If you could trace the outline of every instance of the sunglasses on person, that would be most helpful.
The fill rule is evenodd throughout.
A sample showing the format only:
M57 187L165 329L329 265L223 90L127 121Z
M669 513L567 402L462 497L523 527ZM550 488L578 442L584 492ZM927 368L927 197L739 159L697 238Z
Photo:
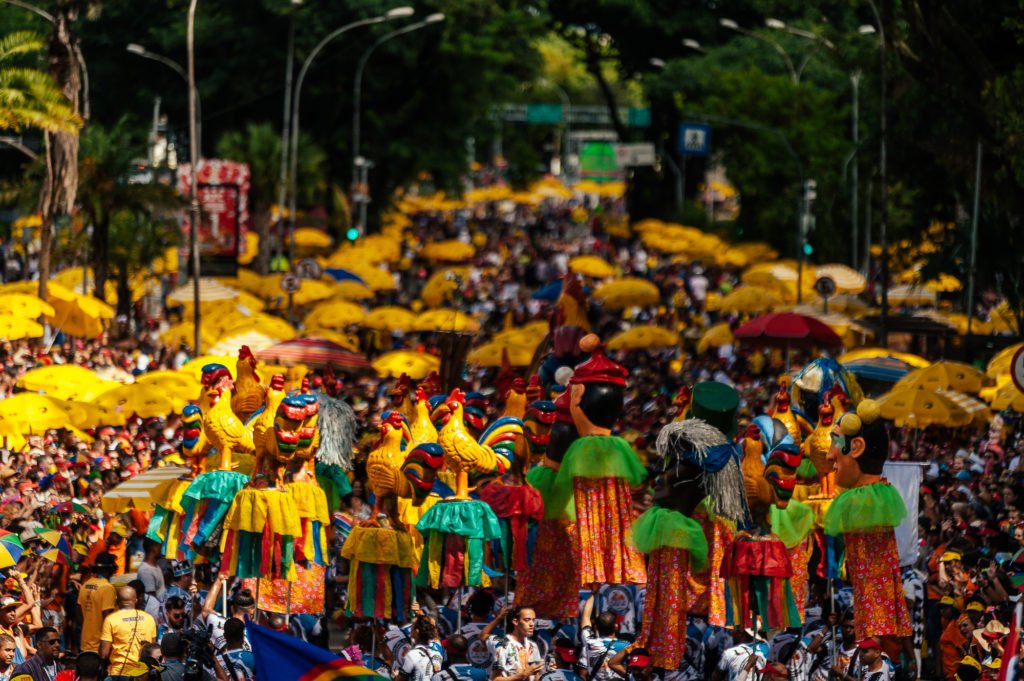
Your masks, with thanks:
M59 638L53 638L55 639L50 639L41 641L40 643L43 644L52 645L61 643Z

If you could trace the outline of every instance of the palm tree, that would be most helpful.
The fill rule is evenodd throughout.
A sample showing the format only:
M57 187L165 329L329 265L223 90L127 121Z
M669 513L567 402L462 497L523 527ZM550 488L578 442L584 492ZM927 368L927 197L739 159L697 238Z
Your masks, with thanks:
M42 51L46 46L43 38L31 32L22 31L9 34L0 39L0 128L17 132L32 128L46 131L76 133L82 123L69 102L50 75L34 68L17 65L22 58Z
M280 133L270 123L248 124L244 131L231 131L221 136L216 147L218 156L248 164L250 169L250 191L249 196L253 226L259 237L259 250L254 267L261 275L269 272L271 212L278 193L281 145ZM322 187L323 178L322 169L326 158L323 152L311 142L307 136L301 135L299 141L298 189L300 198L310 201Z

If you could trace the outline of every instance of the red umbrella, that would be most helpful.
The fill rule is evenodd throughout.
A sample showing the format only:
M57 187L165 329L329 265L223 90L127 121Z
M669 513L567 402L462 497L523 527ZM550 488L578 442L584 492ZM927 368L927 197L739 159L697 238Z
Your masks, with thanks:
M330 365L345 370L372 370L370 363L363 357L346 349L334 342L321 338L311 337L282 342L256 353L259 360L289 364Z
M738 327L733 333L734 338L774 345L793 346L806 345L839 346L843 343L840 338L828 325L813 317L792 312L763 314Z

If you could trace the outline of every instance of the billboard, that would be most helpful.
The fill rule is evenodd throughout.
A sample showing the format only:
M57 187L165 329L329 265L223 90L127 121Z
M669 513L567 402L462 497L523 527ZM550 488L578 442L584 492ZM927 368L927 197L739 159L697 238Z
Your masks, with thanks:
M250 170L247 164L221 159L200 159L197 168L197 191L200 208L200 219L198 230L201 276L237 276L237 260L250 219L248 204L250 180ZM187 163L178 167L178 189L185 198L190 198L190 168ZM185 249L187 250L191 224L187 209L182 218Z

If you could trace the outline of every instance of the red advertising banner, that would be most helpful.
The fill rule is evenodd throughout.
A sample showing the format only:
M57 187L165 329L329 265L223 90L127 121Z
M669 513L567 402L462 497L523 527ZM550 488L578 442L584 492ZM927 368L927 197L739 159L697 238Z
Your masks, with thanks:
M201 216L198 230L201 270L204 274L230 276L223 268L234 269L242 240L249 227L248 197L250 182L250 171L247 164L221 159L201 159L197 167L197 185ZM187 163L178 167L177 177L179 190L183 196L190 197L190 168ZM185 211L182 220L186 249L191 225L188 211Z

